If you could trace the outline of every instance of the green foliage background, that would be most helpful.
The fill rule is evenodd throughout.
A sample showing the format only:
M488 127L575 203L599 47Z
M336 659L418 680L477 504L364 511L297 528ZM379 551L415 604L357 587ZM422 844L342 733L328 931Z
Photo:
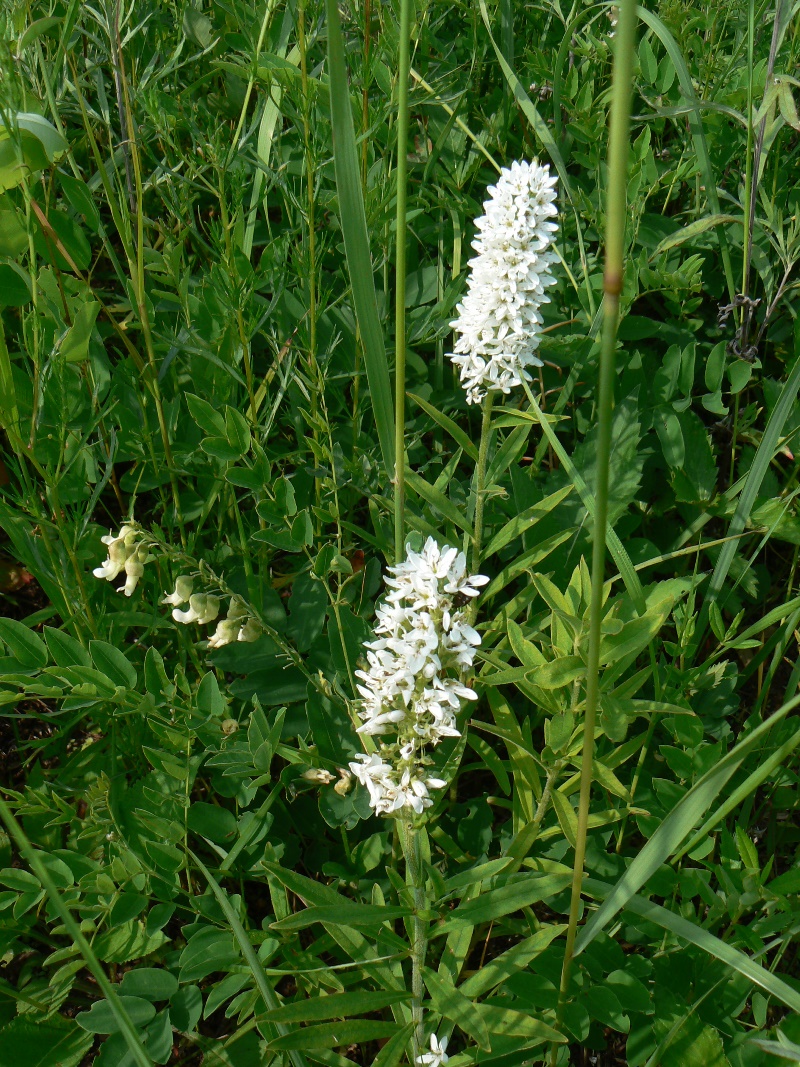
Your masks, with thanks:
M342 66L323 3L4 2L0 11L0 414L2 428L1 789L33 849L0 833L0 1067L132 1064L403 1064L408 1042L408 942L413 904L393 822L372 817L365 793L338 775L356 749L353 676L392 551L392 397L398 11L393 3L342 3ZM540 379L496 408L492 424L479 618L483 641L470 728L437 761L452 786L438 798L421 841L429 901L426 1017L450 1039L451 1065L540 1063L560 1043L560 1062L707 1067L799 1062L797 694L799 331L794 294L798 252L797 21L794 5L663 0L640 9L609 509L612 528L601 660L601 706L586 868L586 916L607 901L582 932L561 1034L554 1029L575 834L588 621L590 549L612 32L609 4L429 3L413 12L408 196L406 480L409 536L469 542L481 413L467 407L447 356L480 206L501 165L536 155L560 175L559 284L550 291ZM206 650L204 629L175 626L159 599L187 571L210 591L242 595L264 625L259 642ZM130 601L90 575L105 551L99 537L133 515L153 539L155 556ZM53 894L67 905L113 989L99 987ZM332 772L325 786L302 777L310 767ZM356 140L341 139L349 113Z

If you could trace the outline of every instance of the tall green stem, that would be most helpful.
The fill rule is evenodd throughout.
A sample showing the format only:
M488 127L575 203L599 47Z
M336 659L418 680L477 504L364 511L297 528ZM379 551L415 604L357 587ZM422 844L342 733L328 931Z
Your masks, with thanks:
M414 1027L412 1036L413 1060L415 1064L424 1047L423 1003L424 987L422 972L424 965L427 947L427 923L422 914L426 908L425 879L422 862L420 833L409 818L402 821L402 841L406 864L407 880L412 892L414 913L412 921L413 934L411 948L412 976L412 1020Z
M478 458L475 477L475 503L473 521L472 572L477 573L479 569L482 546L484 505L485 501L485 482L491 423L491 416L493 400L493 391L488 391L483 402L481 431Z
M580 905L593 770L595 727L599 690L599 659L604 590L609 461L610 457L615 357L620 296L623 284L623 259L627 196L627 177L632 69L636 23L636 0L622 0L617 30L613 78L609 146L609 179L606 216L603 325L599 373L597 468L593 538L589 642L586 685L586 703L580 779L580 793L570 909L556 1020L560 1027L570 981ZM558 1046L553 1046L550 1063L555 1067L558 1057Z
M405 520L405 456L404 439L405 405L406 338L405 329L406 251L407 236L406 227L407 169L409 125L409 87L411 0L401 0L398 80L396 234L395 373L395 561L401 562L404 552Z

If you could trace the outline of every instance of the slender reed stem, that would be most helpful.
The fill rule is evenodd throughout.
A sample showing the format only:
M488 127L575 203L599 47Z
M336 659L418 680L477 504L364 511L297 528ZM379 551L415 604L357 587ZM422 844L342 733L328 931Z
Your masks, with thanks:
M485 498L485 481L491 424L491 416L493 400L493 391L488 391L484 399L482 409L482 419L478 459L475 478L475 501L473 523L472 568L473 573L479 572L483 530L483 518Z
M557 1012L557 1026L560 1027L570 982L580 906L593 770L595 726L599 692L599 658L602 622L608 500L608 485L616 344L620 296L623 284L623 257L626 214L632 62L636 24L636 0L622 0L617 31L613 78L609 143L609 179L606 215L606 258L604 276L604 312L599 375L597 465L591 584L590 625L586 688L586 703L578 816L570 909ZM558 1046L553 1045L550 1064L554 1067L558 1060Z
M427 924L422 915L426 907L425 880L422 861L420 833L410 819L404 819L400 824L402 828L402 841L406 864L407 881L412 890L414 911L412 923L413 933L411 949L412 973L412 1020L414 1027L412 1036L413 1062L416 1062L424 1047L424 1034L422 1002L424 995L424 987L422 974L427 948Z
M401 0L398 84L396 232L395 373L395 556L398 563L402 560L404 551L405 521L405 453L404 442L406 343L405 325L406 253L407 236L406 229L407 167L409 125L409 85L411 0Z

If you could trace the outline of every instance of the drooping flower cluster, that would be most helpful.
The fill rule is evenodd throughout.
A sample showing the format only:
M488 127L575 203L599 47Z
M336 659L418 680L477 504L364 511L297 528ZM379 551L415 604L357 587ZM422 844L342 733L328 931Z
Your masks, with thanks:
M170 594L165 595L161 602L173 606L172 616L175 621L184 624L197 623L201 625L208 625L218 617L220 608L220 598L211 594L203 593L193 594L193 581L191 577L183 575L177 578L174 591ZM234 595L230 599L226 617L220 620L213 635L209 639L207 648L212 649L224 646L235 641L251 642L257 640L262 631L260 624L250 613L244 601L239 597ZM188 603L188 609L182 610L179 605Z
M556 282L549 268L558 258L548 250L558 225L551 220L556 214L556 178L550 176L549 166L522 161L502 169L497 185L490 187L483 214L475 223L480 235L472 242L477 254L470 262L471 271L464 300L457 306L458 316L450 325L459 334L451 360L458 367L468 403L479 403L489 390L507 392L530 378L526 368L543 365L537 354L543 320L539 308L550 299L545 290Z
M135 524L124 524L117 535L109 534L102 537L101 541L108 546L108 558L98 567L93 570L93 575L98 578L113 581L124 570L126 576L124 584L117 589L130 598L143 574L145 564L155 558L149 553L150 546L141 529Z
M459 737L455 717L463 702L476 696L463 682L481 639L469 622L467 605L489 579L481 575L468 575L464 553L429 538L420 553L408 547L406 561L389 569L392 576L385 581L390 590L377 612L376 639L367 643L367 669L357 671L362 704L359 714L364 721L358 732L375 736L396 735L394 741L380 743L380 753L361 754L349 765L355 777L368 789L371 804L377 813L389 814L408 807L419 814L432 803L428 791L446 786L445 782L429 775L432 760L425 750L447 737Z

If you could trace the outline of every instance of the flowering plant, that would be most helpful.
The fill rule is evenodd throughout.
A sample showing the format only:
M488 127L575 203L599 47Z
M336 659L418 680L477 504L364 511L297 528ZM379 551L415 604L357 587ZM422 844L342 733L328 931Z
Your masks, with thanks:
M475 700L475 692L463 683L481 638L469 622L469 608L455 606L460 598L469 602L489 579L482 575L467 575L465 554L446 545L442 550L430 536L419 553L408 547L405 561L388 569L392 576L385 581L390 590L377 612L376 638L366 644L368 668L356 672L362 701L360 734L381 737L395 733L392 743L381 742L380 753L361 754L349 765L354 775L368 790L371 805L379 815L410 809L419 814L432 803L428 791L445 787L446 783L428 773L432 761L428 749L448 737L459 737L456 716L464 700Z

